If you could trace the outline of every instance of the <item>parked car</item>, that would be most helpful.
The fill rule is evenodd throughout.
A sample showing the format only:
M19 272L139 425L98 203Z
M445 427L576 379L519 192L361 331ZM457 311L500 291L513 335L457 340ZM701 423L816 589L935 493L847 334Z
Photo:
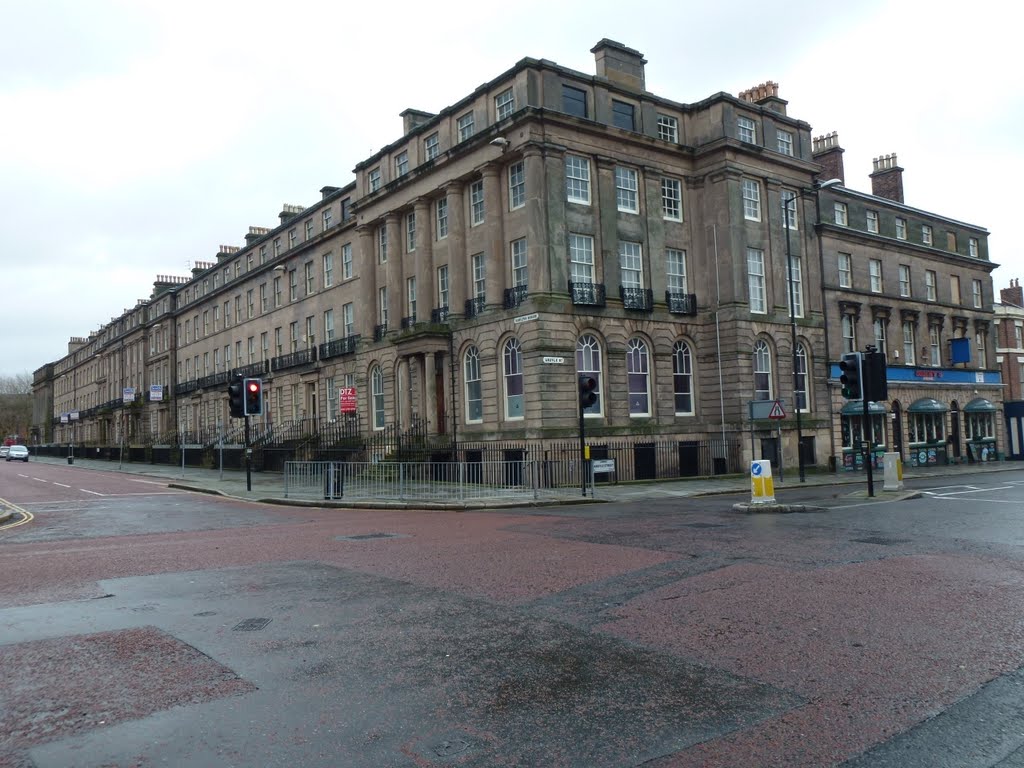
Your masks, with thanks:
M6 461L19 460L26 462L29 462L29 451L27 447L23 445L14 445L7 448Z
M8 454L8 453L10 446L4 445L5 446L0 446L0 458L5 458Z

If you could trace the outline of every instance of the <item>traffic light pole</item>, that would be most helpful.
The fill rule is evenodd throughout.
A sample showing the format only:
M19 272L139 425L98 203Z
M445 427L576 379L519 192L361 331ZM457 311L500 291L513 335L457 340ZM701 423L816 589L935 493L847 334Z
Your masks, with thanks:
M585 447L584 426L584 408L581 402L578 407L579 415L579 433L580 455L581 479L581 488L582 496L586 497L587 473L587 463L585 457L586 451Z
M863 406L863 435L866 439L866 451L865 458L868 488L868 497L874 497L873 472L873 432L869 415L869 395L874 396L870 384L873 380L873 365L875 346L868 345L862 359L861 388L861 394Z
M246 471L246 481L247 491L251 493L251 458L250 435L250 428L249 417L247 414L244 418L245 461Z
M871 422L869 420L869 407L867 399L862 391L863 417L863 421L862 436L865 440L865 460L867 476L868 492L868 497L874 497L873 474L873 448Z

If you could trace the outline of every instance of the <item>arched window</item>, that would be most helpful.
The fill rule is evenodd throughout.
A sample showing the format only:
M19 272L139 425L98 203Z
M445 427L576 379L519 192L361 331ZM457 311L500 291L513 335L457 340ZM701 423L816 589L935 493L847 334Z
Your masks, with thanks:
M629 410L630 416L650 416L650 391L649 358L646 344L640 338L634 338L629 340L627 347L627 369Z
M753 362L754 384L754 400L773 400L771 376L771 354L768 344L763 340L758 340L755 345Z
M674 410L677 415L687 415L693 413L692 369L692 361L690 347L685 341L677 341L673 348L673 372Z
M505 410L506 419L522 419L524 414L523 379L521 346L517 339L513 338L506 341L503 350L504 390Z
M584 415L599 416L603 414L603 399L601 395L603 389L601 381L601 351L599 343L593 335L585 334L577 341L576 356L577 373L581 376L585 375L594 378L597 383L594 393L598 396L595 402L584 410Z
M796 348L796 387L795 398L796 408L803 412L809 411L808 400L808 357L805 345L800 341Z
M384 377L380 366L376 365L371 370L370 376L371 380L371 386L373 421L374 429L377 430L383 429L385 425Z
M466 407L466 422L482 422L482 397L479 352L475 346L471 346L466 352L464 358L464 372Z

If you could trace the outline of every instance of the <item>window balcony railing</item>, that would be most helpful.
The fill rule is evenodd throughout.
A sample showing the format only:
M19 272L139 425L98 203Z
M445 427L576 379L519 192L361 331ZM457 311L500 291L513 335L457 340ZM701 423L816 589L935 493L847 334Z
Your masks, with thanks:
M176 396L190 393L199 389L199 384L198 380L192 380L190 381L182 382L175 385L174 389L174 393Z
M445 306L443 307L433 309L431 313L431 322L435 324L443 324L448 322L449 318L449 308Z
M317 361L316 351L316 347L311 347L300 350L284 355L276 357L271 360L271 370L276 371L299 366L311 363Z
M258 361L253 363L234 369L235 374L244 378L264 376L268 371L267 366L267 361Z
M374 327L374 341L378 342L384 339L388 331L388 327L386 323L382 324L379 324Z
M229 373L225 371L202 377L198 381L198 388L205 389L225 384L228 382Z
M568 286L573 305L584 305L604 307L606 304L606 293L604 284L590 283L584 283L569 281Z
M412 329L416 323L416 318L415 314L410 316L404 317L401 320L401 329L404 330Z
M504 294L503 305L505 309L510 309L518 307L524 302L528 295L527 286L523 285L505 289Z
M465 304L465 315L466 319L474 318L483 312L486 306L486 299L483 295L475 298L467 300Z
M620 286L620 297L623 303L624 309L630 310L649 311L653 310L653 294L652 290L635 287L630 287Z
M319 348L319 359L323 360L331 358L355 353L357 344L359 340L359 335L351 335L346 337L334 340L321 344Z
M666 291L666 303L670 313L694 316L697 314L697 303L695 294L690 294L673 291Z

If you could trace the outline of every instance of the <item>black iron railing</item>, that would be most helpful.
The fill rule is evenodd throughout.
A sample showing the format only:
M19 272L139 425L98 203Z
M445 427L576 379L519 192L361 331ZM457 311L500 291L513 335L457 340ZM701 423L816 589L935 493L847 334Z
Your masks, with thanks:
M221 372L202 377L198 381L198 388L205 389L213 387L227 383L229 375L228 372Z
M475 317L483 312L486 306L486 300L484 296L480 296L475 298L467 300L465 304L465 317L468 319Z
M623 307L628 310L651 311L653 308L653 294L652 290L633 287L620 286L620 297L623 303Z
M694 316L697 314L697 303L695 294L689 294L671 291L666 291L666 303L670 313Z
M174 393L176 396L190 393L199 389L199 384L198 380L192 380L190 381L182 382L175 385L174 389ZM100 406L104 408L108 406Z
M374 327L374 341L378 342L384 339L388 331L388 327L386 323L384 324L379 324Z
M510 309L518 307L524 302L528 295L527 286L523 285L504 290L503 305L505 309Z
M416 323L416 318L415 314L410 316L406 316L401 319L401 329L406 330L410 329L414 327Z
M300 350L284 355L276 357L271 360L271 370L276 371L308 364L317 361L316 351L316 347L310 347L305 349Z
M319 359L323 360L339 356L351 354L355 353L357 344L360 338L360 335L352 335L343 338L324 343L319 346Z
M582 283L569 281L568 286L573 305L586 305L603 307L606 303L606 294L604 284L590 283Z
M268 372L267 365L267 361L259 361L234 369L234 374L244 378L259 377Z
M431 313L431 322L437 324L447 323L449 319L449 308L446 306L433 309Z

